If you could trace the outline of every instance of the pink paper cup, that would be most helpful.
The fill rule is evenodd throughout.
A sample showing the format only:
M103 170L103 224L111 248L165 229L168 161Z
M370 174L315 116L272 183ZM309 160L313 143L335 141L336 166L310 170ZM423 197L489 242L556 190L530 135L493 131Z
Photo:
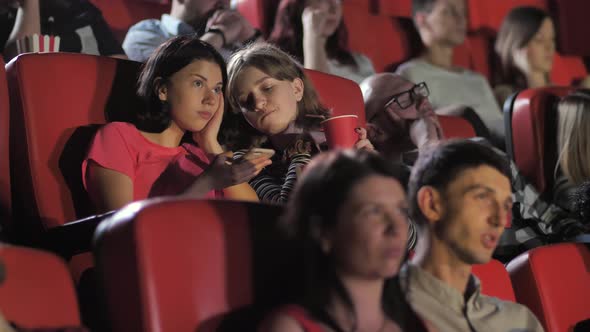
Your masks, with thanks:
M358 116L354 115L344 115L340 116L332 117L321 122L329 149L346 148L352 148L358 140L358 135L355 130L358 126Z

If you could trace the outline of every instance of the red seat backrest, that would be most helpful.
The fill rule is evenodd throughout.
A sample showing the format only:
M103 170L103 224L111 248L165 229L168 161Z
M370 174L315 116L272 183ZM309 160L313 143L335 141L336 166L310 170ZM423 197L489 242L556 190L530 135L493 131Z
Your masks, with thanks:
M550 74L551 80L554 84L567 86L575 85L588 76L588 72L582 58L578 56L564 56L556 53L554 59L552 70Z
M547 331L572 331L576 323L590 318L590 252L586 244L566 243L536 248L520 255L511 261L507 266L514 288L517 301L527 306L534 313L544 326Z
M410 21L406 19L400 19L382 15L371 15L361 7L354 3L349 3L343 2L343 18L348 30L350 50L364 54L372 60L375 70L379 72L390 70L392 65L397 65L411 57L416 52L415 35Z
M472 271L480 280L483 294L499 298L503 300L515 302L516 300L510 277L505 267L500 261L492 259L489 263L474 265Z
M260 293L269 292L277 289L281 268L268 263L268 256L277 255L282 242L272 230L282 211L282 207L233 201L160 199L133 203L99 226L97 230L95 252L99 274L102 281L112 331L212 331L225 313L261 300ZM286 262L285 256L274 257L276 262Z
M120 0L116 1L108 0L90 0L93 4L101 10L104 18L109 25L115 36L122 44L129 27L145 19L160 19L161 15L170 11L170 5L169 1L129 0Z
M393 1L389 0L368 0L377 4L372 7L376 7L376 14L385 16L404 17L412 18L412 0L397 0Z
M61 259L47 252L28 248L0 244L0 264L4 264L5 274L5 280L0 282L0 310L7 320L26 328L45 328L70 327L81 326L77 301L72 280L64 263Z
M0 227L7 226L8 217L11 213L11 194L10 189L11 183L9 165L9 146L8 142L9 138L9 123L10 119L9 112L10 107L9 100L9 95L6 76L5 65L2 55L0 53L0 215L2 219L0 222Z
M508 117L511 128L506 128L507 134L506 147L522 174L534 185L537 190L541 193L552 186L554 166L557 161L557 122L556 103L560 97L564 96L572 89L568 87L546 87L548 88L530 89L519 92L514 101L512 106L504 116Z
M22 54L8 64L7 71L11 99L10 148L14 220L39 222L46 228L57 226L92 213L81 182L81 163L96 128L89 128L89 124L101 124L105 122L105 112L118 107L125 112L132 112L140 103L135 95L135 78L140 65L134 62L106 57L67 53L52 53L48 54Z
M567 94L572 89L568 87L546 87L548 88L528 89L520 92L514 100L511 108L506 110L504 116L508 117L511 128L506 128L507 136L506 146L508 150L522 174L533 184L538 191L542 193L551 188L554 168L557 159L556 128L557 119L555 105L559 98Z
M323 105L332 110L332 116L347 115L358 115L359 125L365 126L365 114L364 103L361 91L359 85L350 80L340 77L313 70L306 69L305 73L311 80L318 94Z
M512 8L520 6L535 6L547 10L547 0L467 0L468 12L468 27L469 31L476 31L480 29L498 31L505 16L509 13Z
M440 124L444 135L446 139L457 138L469 138L477 136L473 127L466 119L457 116L453 116L437 115Z

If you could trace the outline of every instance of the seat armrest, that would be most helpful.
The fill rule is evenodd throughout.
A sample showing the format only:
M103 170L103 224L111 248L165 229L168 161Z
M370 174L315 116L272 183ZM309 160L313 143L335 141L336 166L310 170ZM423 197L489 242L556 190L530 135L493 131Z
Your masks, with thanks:
M94 233L99 223L112 215L115 211L111 211L100 215L95 215L66 223L60 226L54 227L48 230L45 234L43 240L43 247L61 256L66 260L79 253L91 251L93 242Z

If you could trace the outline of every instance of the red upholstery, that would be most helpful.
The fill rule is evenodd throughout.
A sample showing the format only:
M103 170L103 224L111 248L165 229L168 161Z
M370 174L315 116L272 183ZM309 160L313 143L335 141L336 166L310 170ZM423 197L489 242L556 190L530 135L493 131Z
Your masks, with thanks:
M412 0L397 0L393 1L389 0L372 0L377 3L377 13L384 16L405 17L412 17Z
M499 261L492 259L491 261L485 264L474 265L472 272L480 279L482 287L482 293L486 295L500 298L500 299L514 302L516 301L514 292L509 275L503 264Z
M166 0L161 1L157 0L152 1L148 0L119 0L115 1L109 0L89 0L102 11L103 16L109 25L117 39L122 42L130 26L142 20L152 18L159 19L161 15L170 11L170 3Z
M87 215L89 211L74 211L74 204L82 198L77 195L72 196L64 176L78 176L80 181L76 185L81 186L81 169L77 169L85 152L84 145L89 143L93 133L87 133L84 139L76 140L77 129L82 126L105 122L105 107L113 101L108 98L113 94L122 94L128 101L128 107L133 107L134 85L135 73L131 70L130 77L119 78L117 73L128 64L136 68L136 63L124 60L79 54L61 53L50 54L25 54L18 57L8 64L7 70L11 96L11 134L10 138L11 156L11 169L13 173L13 210L18 206L19 219L38 219L45 228L54 227ZM66 147L73 149L72 157ZM128 83L118 84L119 80ZM76 160L70 161L70 156Z
M559 97L566 95L571 89L567 87L549 87L537 89L528 89L519 93L514 101L510 114L504 114L511 119L511 128L512 142L507 142L507 145L512 145L513 151L513 157L520 171L535 187L542 194L546 189L551 187L554 167L557 160L556 131L556 118L555 103Z
M554 84L566 86L570 86L576 84L585 78L589 74L581 57L573 56L564 56L556 53L554 58L553 67L551 73L551 80Z
M547 0L468 0L468 23L470 31L475 31L481 29L492 30L497 32L504 18L512 8L519 6L535 6L540 8L547 9Z
M349 3L343 2L343 9L344 20L348 28L349 36L349 45L352 50L363 54L369 57L372 61L376 71L380 72L388 70L392 64L396 65L406 60L412 56L416 47L414 37L408 30L403 24L409 25L411 22L385 16L380 16L370 15L364 12L362 8Z
M529 307L542 323L547 331L572 331L575 324L580 321L590 319L590 252L585 244L564 243L555 245L536 248L513 259L507 266L513 283L517 301Z
M460 117L454 116L437 115L437 117L441 126L443 133L447 139L456 138L466 138L475 137L476 135L475 131L471 124L466 120Z
M99 226L95 251L99 273L103 282L112 331L212 331L220 315L253 302L257 291L268 291L272 286L280 270L268 264L261 256L274 254L282 242L270 244L278 238L270 231L282 209L277 206L229 201L183 200L172 199L145 201L132 204ZM259 270L265 267L269 270L264 273Z
M0 283L0 310L7 320L14 322L21 326L29 328L36 327L53 327L80 326L80 320L78 306L72 281L68 271L63 261L50 253L23 247L18 247L0 244L0 264L4 264L6 272L6 279Z
M6 226L7 218L11 211L11 201L10 186L11 182L10 178L9 161L9 146L8 142L9 132L9 123L10 119L9 114L9 98L4 61L2 56L0 53L0 216L5 216L0 222L0 227Z
M354 114L358 116L359 120L359 125L365 125L365 114L363 97L359 85L350 80L336 76L317 71L305 69L305 72L311 80L318 93L323 104L327 107L331 109L333 116Z

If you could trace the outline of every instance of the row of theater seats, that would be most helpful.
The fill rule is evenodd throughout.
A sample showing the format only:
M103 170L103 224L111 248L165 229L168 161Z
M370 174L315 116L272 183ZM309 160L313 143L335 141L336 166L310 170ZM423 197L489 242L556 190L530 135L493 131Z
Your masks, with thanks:
M135 94L135 83L140 67L140 63L106 57L65 53L47 54L23 54L6 65L7 77L0 77L1 99L5 104L0 106L0 184L3 213L9 216L0 220L0 225L9 235L12 241L50 248L68 258L76 280L93 264L88 251L94 229L104 216L96 216L82 185L81 174L81 164L91 139L100 125L108 121L131 121L134 110L143 106ZM359 87L354 82L334 76L310 70L308 74L317 88L322 100L326 106L332 109L335 115L358 114L360 123L365 122L363 101ZM445 133L454 137L471 137L475 135L472 127L462 118L445 117L441 119ZM71 221L87 217L87 219L76 222Z
M277 220L282 212L279 207L251 203L224 201L157 199L132 204L102 223L97 231L94 251L105 308L105 320L112 331L227 331L250 330L274 304L291 299L297 293L298 274L292 263L287 243L277 232ZM484 294L524 304L532 310L549 332L571 331L577 322L587 319L587 311L590 306L590 250L585 245L569 243L536 248L515 258L505 268L498 260L474 267L474 272L481 280ZM7 319L25 327L48 327L79 326L80 320L72 281L64 262L52 254L28 248L0 244L0 260L6 273L0 284L0 309Z
M417 55L420 48L420 40L411 21L411 0L398 1L382 0L353 0L343 2L344 21L348 25L350 46L353 50L367 55L373 62L377 71L393 71L397 65ZM546 9L552 9L562 16L566 13L576 13L575 8L586 8L587 4L578 1L536 0L468 0L469 33L465 43L456 49L454 56L454 64L479 72L491 80L494 69L493 52L492 43L503 19L510 9L519 5L531 5ZM170 6L169 1L128 0L114 2L106 0L91 0L99 7L118 39L122 42L129 27L140 20L148 18L158 18L164 13L169 12ZM588 72L580 55L590 56L590 51L575 49L573 39L579 38L580 33L569 27L566 20L559 22L560 40L565 40L569 49L560 48L566 55L556 54L551 78L556 84L568 85L587 76ZM267 35L272 27L278 0L243 0L235 2L234 6L255 26L261 28ZM584 41L578 45L588 45Z

